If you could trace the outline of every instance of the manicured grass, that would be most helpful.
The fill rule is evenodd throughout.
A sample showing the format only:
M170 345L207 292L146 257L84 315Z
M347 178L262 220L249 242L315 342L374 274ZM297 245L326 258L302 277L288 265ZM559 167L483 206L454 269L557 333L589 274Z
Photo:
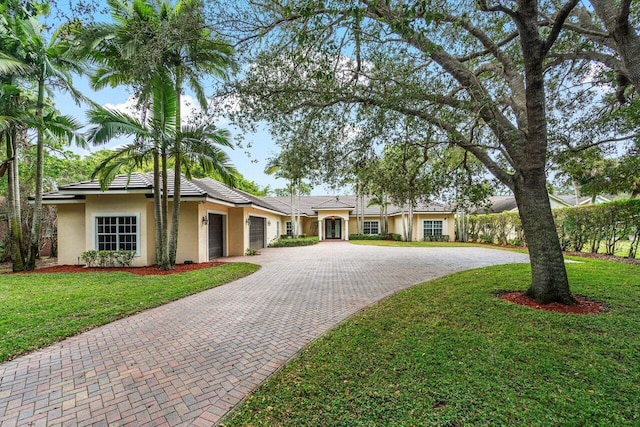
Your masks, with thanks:
M353 244L362 245L393 247L487 247L487 245L478 244L462 242L432 242L416 241L410 242L387 240L350 240L349 242Z
M0 274L0 354L0 361L5 361L16 356L92 328L165 303L238 279L256 271L260 267L247 263L235 263L222 266L197 270L178 274L141 276L123 272L24 274Z
M350 319L311 345L297 358L265 384L225 421L226 426L329 425L333 426L422 425L472 426L481 425L602 425L640 425L640 267L580 258L581 263L567 264L573 292L607 303L611 311L600 315L567 315L539 311L505 302L492 295L497 290L526 290L530 272L526 263L471 270L422 284L400 293Z

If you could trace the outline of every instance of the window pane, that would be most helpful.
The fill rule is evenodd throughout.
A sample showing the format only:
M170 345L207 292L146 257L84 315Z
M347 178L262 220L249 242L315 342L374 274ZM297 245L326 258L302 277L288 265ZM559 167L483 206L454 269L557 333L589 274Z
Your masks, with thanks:
M125 216L121 217L96 217L96 224L97 250L137 250L137 217L133 216Z

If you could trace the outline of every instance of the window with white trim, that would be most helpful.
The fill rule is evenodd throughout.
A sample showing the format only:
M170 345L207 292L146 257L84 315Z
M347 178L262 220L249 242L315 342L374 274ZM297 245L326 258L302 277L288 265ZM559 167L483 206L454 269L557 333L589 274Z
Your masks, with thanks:
M379 234L379 221L364 221L363 224L363 234L368 235L375 235Z
M285 234L288 236L292 236L293 233L292 228L292 222L290 221L286 221L285 224Z
M424 220L423 223L423 237L430 236L439 236L443 235L443 220Z
M138 217L134 215L132 216L95 216L96 234L96 250L125 250L138 251L139 230L138 223Z

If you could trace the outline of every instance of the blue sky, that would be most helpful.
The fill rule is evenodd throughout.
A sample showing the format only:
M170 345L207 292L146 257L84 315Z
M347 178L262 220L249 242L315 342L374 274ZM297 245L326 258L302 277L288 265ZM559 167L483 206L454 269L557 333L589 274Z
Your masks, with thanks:
M271 189L287 187L287 181L263 173L268 159L277 155L280 150L267 130L263 125L261 130L254 134L242 135L244 142L251 143L249 149L237 147L233 150L226 150L233 164L243 176L263 187L269 185ZM114 107L119 109L123 108L131 96L125 87L109 88L98 91L91 90L87 76L79 76L74 79L74 86L86 96L100 105ZM69 95L59 93L55 95L56 107L64 114L74 117L81 123L86 123L86 105L77 106ZM77 147L70 147L73 151L85 156L91 152L106 148L114 148L125 141L121 139L99 147L93 147L88 150ZM222 119L217 125L230 131L235 141L240 135L240 130L228 125L227 121ZM335 191L328 190L320 185L312 190L313 195L333 194ZM68 9L69 5L63 2L59 2L58 7L67 14L74 14ZM92 17L98 21L111 19L106 14L98 13ZM44 19L55 26L58 20L54 15ZM205 86L205 93L213 92L213 84L208 90ZM188 92L185 97L190 98Z
M276 155L279 151L268 132L264 130L244 137L253 144L249 150L237 147L233 150L226 150L234 166L248 179L257 183L262 187L269 185L273 188L282 188L286 186L286 181L264 173L267 159ZM102 105L118 106L125 105L130 95L124 87L102 89L96 92L91 89L86 78L78 76L74 81L74 85L84 94L94 101ZM87 106L78 106L67 94L56 94L56 105L60 111L77 119L82 123L86 123L85 111ZM112 148L122 143L122 140L115 140L107 145L94 147L87 150L77 147L70 147L75 152L82 155L105 148ZM227 125L223 120L219 125L229 130L234 137L239 136L239 130ZM315 189L314 194L324 194L322 187Z

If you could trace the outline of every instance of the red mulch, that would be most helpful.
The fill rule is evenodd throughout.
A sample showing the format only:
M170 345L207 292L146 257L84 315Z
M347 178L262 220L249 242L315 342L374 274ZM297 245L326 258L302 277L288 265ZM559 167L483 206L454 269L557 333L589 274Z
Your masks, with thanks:
M503 300L535 309L567 314L601 314L607 310L606 306L602 303L589 300L587 298L580 296L574 296L578 303L574 305L568 305L557 302L541 305L531 298L527 296L522 292L506 292L500 294L499 297Z
M75 273L98 272L112 272L117 271L130 273L143 276L148 275L163 275L181 273L206 268L214 267L224 265L224 262L208 262L204 263L182 264L176 264L174 268L170 270L163 270L156 266L142 267L108 267L104 268L98 267L87 267L75 265L62 265L39 268L33 271L18 272L14 274L29 273Z

